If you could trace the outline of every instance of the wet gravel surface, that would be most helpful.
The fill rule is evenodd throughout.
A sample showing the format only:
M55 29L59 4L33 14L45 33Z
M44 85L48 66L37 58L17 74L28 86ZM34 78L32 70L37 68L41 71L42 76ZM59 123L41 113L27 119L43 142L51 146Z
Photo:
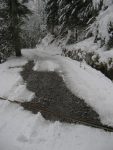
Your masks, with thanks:
M22 76L24 81L26 82L28 90L29 90L35 93L36 97L33 99L31 103L29 102L24 103L23 106L24 108L33 112L34 113L35 113L39 112L39 108L37 107L37 103L39 103L46 108L52 112L63 114L68 117L72 117L78 119L88 121L86 120L93 122L97 124L101 124L100 122L99 115L89 106L85 103L85 101L77 97L73 94L70 91L66 86L61 76L56 72L43 72L33 71L33 69L34 63L31 61L25 65L23 71L21 72L21 76ZM60 117L57 116L53 114L49 115L46 113L41 114L47 119L52 120L61 120Z

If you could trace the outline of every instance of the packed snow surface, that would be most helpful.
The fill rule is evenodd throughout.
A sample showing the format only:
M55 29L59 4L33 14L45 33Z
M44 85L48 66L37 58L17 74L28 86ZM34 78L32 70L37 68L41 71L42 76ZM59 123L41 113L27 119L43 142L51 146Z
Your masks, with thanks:
M48 60L44 61L37 61L36 64L33 69L35 70L33 71L54 71L58 69L59 67L59 65L52 61Z
M13 57L12 57L4 63L0 65L0 97L7 98L11 100L28 101L29 101L34 97L34 93L31 92L26 89L26 86L22 79L22 78L19 73L21 70L22 72L22 66L26 64L28 60L27 61L27 57L23 57L19 59L18 57L18 59Z
M108 133L101 130L91 128L80 125L75 125L63 124L58 122L54 122L54 123L44 120L42 116L40 114L34 115L28 112L23 110L20 106L12 104L8 102L0 101L0 150L70 150L91 150L89 149L96 150L113 150L113 134Z

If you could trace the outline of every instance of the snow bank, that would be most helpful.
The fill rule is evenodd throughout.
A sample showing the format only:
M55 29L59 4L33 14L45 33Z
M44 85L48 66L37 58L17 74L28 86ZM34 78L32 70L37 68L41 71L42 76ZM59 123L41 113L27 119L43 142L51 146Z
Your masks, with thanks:
M101 120L104 124L113 125L113 83L106 77L103 74L87 65L86 64L75 61L68 58L62 58L60 59L63 71L65 81L67 85L72 91L75 95L79 97L84 99L90 106L92 106L94 110L96 110L99 115Z
M69 50L70 51L76 51L80 49L82 53L82 56L80 57L84 57L84 54L86 54L94 52L96 56L97 54L99 57L99 61L98 63L104 62L107 63L108 67L108 70L110 66L109 65L109 59L112 58L113 58L113 49L112 49L108 51L106 51L106 48L102 47L101 49L100 47L100 43L94 43L94 37L86 39L85 40L78 43L66 46L65 49Z
M22 66L26 64L27 63L27 59L25 57L19 58L12 57L4 63L0 65L0 97L9 98L7 99L13 100L24 101L22 100L26 101L30 101L34 96L34 93L31 92L26 89L26 86L23 81L21 76L20 76L19 72L22 71Z

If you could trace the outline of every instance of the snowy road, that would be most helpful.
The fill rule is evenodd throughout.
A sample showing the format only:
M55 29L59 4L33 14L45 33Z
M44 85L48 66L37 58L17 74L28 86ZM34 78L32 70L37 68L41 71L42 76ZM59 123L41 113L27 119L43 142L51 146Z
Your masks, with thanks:
M34 115L27 111L23 110L23 108L15 104L12 104L6 101L0 101L0 150L62 150L91 150L113 150L113 133L109 133L102 130L92 128L79 125L72 125L64 124L57 122L54 123L44 120L40 114ZM19 100L20 95L21 99L27 100L33 97L34 92L26 91L25 84L19 74L22 69L20 68L15 68L9 69L9 67L22 66L27 63L28 59L35 59L36 64L34 68L35 70L39 69L46 70L59 70L63 72L64 79L67 85L72 91L75 94L85 99L87 103L91 105L99 114L102 122L107 124L113 125L113 91L113 86L112 82L99 72L84 64L83 63L81 67L79 62L74 61L62 57L50 52L49 50L45 52L40 50L23 50L24 57L17 59L13 58L9 59L5 64L0 65L0 96L6 97ZM39 57L45 61L40 64L36 61ZM24 89L24 93L22 93L22 89Z
M113 84L111 80L110 80L106 77L99 71L96 70L84 63L81 63L74 60L69 59L71 58L66 58L57 54L58 52L55 53L55 50L52 54L51 50L45 49L47 50L42 50L38 49L37 54L40 59L44 62L40 64L43 65L40 67L39 59L36 63L34 70L43 70L56 71L62 72L61 73L67 86L72 92L73 93L80 98L85 100L85 102L91 106L99 115L102 123L105 124L113 126Z

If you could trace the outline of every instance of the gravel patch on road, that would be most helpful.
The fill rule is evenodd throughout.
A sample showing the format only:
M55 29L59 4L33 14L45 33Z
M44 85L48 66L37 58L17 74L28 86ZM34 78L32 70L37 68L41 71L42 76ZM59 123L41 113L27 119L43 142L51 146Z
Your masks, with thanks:
M26 102L25 105L23 105L25 109L32 111L34 113L35 113L39 112L39 108L37 107L36 102L40 103L43 106L52 112L59 113L63 114L68 117L72 117L82 120L86 120L93 122L97 124L101 124L100 122L99 115L89 106L85 103L85 101L77 97L73 94L71 92L66 86L63 80L62 76L60 76L57 72L41 71L33 71L34 63L33 61L29 61L24 67L23 71L21 72L21 76L22 76L24 81L26 82L28 90L29 90L35 93L35 98L31 102L35 104L30 106L30 102ZM43 114L42 114L46 119L53 120L62 120L58 117L53 115L49 115L45 113Z

